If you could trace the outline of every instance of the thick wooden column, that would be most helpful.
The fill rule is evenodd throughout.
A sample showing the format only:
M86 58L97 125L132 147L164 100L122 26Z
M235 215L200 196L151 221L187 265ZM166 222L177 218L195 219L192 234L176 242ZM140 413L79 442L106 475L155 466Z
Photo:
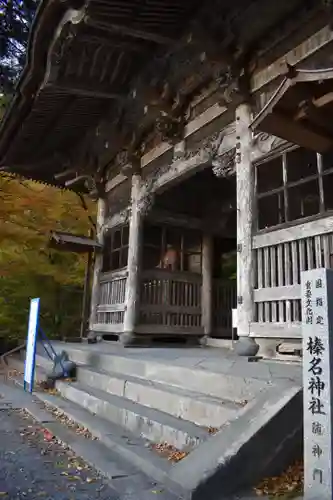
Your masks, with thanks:
M126 308L124 316L124 332L121 336L121 342L125 345L130 344L134 339L135 329L137 322L139 310L140 286L141 253L142 245L142 215L139 210L139 206L141 191L141 175L137 173L132 175L131 200L131 204L129 224L129 239L128 262L128 273L126 285L126 293L125 300Z
M255 355L258 349L258 347L254 340L249 337L250 329L250 324L253 320L254 313L253 290L253 269L254 263L252 247L253 222L254 210L254 174L251 160L252 136L252 132L250 128L251 118L251 109L249 104L243 103L236 108L236 180L237 202L237 317L238 325L237 332L240 339L235 348L239 355Z
M82 301L81 324L80 329L80 338L82 339L86 336L87 332L87 326L89 315L90 295L91 291L90 290L91 274L92 268L93 252L89 251L88 253L87 260L85 268L85 274L83 294ZM91 229L88 236L92 240L94 237L94 233L93 229Z
M205 337L209 337L211 335L213 327L213 257L213 237L208 234L204 234L203 238L202 255L202 299L201 297L202 305L202 324L204 328Z
M96 323L97 319L97 307L99 298L100 278L100 274L102 269L103 261L103 253L95 253L93 277L91 296L90 310L89 327L90 335L93 331L93 327ZM103 228L105 220L106 214L106 203L104 199L99 199L98 202L97 212L96 235L97 242L103 245L104 239L104 235Z

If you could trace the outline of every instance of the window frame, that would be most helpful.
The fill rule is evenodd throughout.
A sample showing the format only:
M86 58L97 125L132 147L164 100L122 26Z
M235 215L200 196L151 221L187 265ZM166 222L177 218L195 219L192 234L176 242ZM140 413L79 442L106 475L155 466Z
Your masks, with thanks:
M113 268L112 263L112 258L115 253L119 252L119 262L122 263L122 258L124 254L128 256L129 242L129 235L127 235L127 243L124 243L124 232L126 229L129 234L129 227L128 223L123 225L114 227L108 230L104 235L103 254L103 258L102 269L101 273L104 274L115 272L125 269L127 266L127 258L125 258L126 262L125 266L117 267ZM114 234L120 231L120 246L114 247ZM106 267L105 262L108 258L108 267Z
M159 245L146 242L144 238L143 243L143 248L150 248L155 250L159 250L159 263L161 262L162 258L166 251L167 245L167 231L174 230L178 230L180 234L180 248L178 249L179 253L179 268L176 272L181 272L195 274L199 274L199 272L188 270L184 270L184 264L187 257L195 255L200 256L200 273L202 269L202 255L203 251L202 246L202 234L199 229L197 231L200 238L200 251L196 252L187 250L184 241L187 235L191 230L178 226L174 226L167 224L155 224L147 222L147 227L158 227L161 232L161 237ZM149 268L154 270L157 266ZM161 270L165 270L162 267Z
M287 154L301 148L297 145L293 145L281 151L281 150L253 163L254 170L255 212L255 232L256 234L270 231L299 224L309 220L319 218L326 214L333 213L333 210L325 210L324 185L324 180L325 176L333 174L333 166L323 171L323 155L316 152L316 157L317 173L295 181L288 182L287 175ZM296 219L289 219L288 208L288 189L305 184L312 181L318 181L319 209L318 213L308 216L301 217ZM259 228L259 213L258 200L282 193L283 193L284 207L284 222L270 226L266 228ZM283 176L283 182L281 186L262 193L258 193L257 184L258 186L258 167L268 163L277 158L281 158L281 165Z

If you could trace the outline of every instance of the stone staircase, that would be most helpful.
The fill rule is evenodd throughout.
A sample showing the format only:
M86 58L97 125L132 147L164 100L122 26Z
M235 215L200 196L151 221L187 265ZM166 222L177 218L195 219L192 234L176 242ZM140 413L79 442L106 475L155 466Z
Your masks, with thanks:
M298 376L285 376L288 366L282 367L282 375L271 378L255 375L255 367L244 359L236 362L244 364L243 369L235 368L226 373L216 372L208 358L209 370L196 365L196 360L204 351L183 350L183 355L177 359L172 359L172 349L168 351L168 360L160 357L161 350L124 349L104 343L96 346L72 344L58 344L55 350L65 349L72 360L78 364L77 381L73 382L58 381L56 386L60 396L41 392L36 395L48 405L58 409L79 424L85 427L107 447L148 476L165 484L169 490L184 498L202 499L207 498L213 500L255 482L265 474L276 472L297 453L301 434L301 396ZM184 453L185 458L175 464L156 450L163 442ZM52 366L39 345L37 357L36 379L42 379ZM13 368L22 369L22 361L12 358L10 362Z

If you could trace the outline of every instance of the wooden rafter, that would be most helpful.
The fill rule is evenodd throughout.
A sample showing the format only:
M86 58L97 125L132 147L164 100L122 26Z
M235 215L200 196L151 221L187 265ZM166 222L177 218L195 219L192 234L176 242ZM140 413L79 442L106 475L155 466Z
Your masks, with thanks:
M124 25L120 25L100 20L91 19L88 15L85 19L86 24L92 27L105 32L112 33L118 33L129 37L148 41L156 43L156 44L169 45L173 44L175 41L174 39L151 32L141 30L129 27Z
M146 48L140 44L122 41L115 39L110 39L110 36L104 36L99 33L95 35L88 35L80 37L80 43L90 45L95 44L100 45L104 47L108 47L113 50L116 49L124 50L126 52L136 52L141 53L145 52Z
M275 93L251 124L252 130L258 130L278 136L288 141L318 152L324 152L333 147L333 129L330 118L331 111L325 110L325 105L330 105L332 101L333 77L333 68L313 70L298 70L292 67L286 67L286 76Z
M82 79L81 81L74 79L72 80L66 79L60 81L56 83L50 83L46 84L46 87L69 94L86 97L93 97L103 99L121 100L126 98L125 94L121 94L108 91L106 86L98 86L94 85L90 87L90 85L82 83Z

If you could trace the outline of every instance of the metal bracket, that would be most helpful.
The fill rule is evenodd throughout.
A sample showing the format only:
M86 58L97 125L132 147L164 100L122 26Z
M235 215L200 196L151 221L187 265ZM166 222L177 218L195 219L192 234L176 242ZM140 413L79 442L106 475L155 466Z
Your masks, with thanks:
M239 305L243 304L243 297L241 296L237 296L237 304Z

